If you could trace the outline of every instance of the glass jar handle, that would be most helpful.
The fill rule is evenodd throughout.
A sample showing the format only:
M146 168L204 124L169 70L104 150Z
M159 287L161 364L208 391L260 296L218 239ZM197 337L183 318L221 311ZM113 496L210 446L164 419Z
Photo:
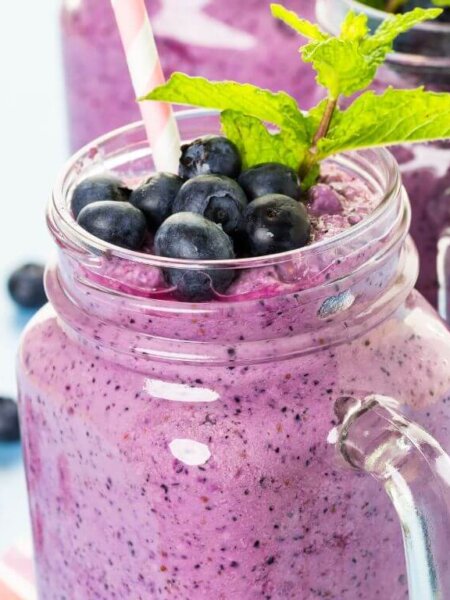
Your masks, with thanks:
M335 437L339 451L348 464L373 476L382 483L393 504L401 523L406 557L410 600L448 600L450 596L450 458L438 442L421 427L399 413L399 404L393 399L374 394L361 400L349 397L338 399L335 408L341 422Z
M438 289L438 305L439 313L443 319L449 322L450 320L450 228L445 228L442 232L438 240L437 261Z

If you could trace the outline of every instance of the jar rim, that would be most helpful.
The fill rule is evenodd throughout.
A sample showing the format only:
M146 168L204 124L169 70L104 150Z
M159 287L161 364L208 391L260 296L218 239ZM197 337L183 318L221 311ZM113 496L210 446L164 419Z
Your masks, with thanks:
M144 131L143 121L137 121L114 130L97 138L76 152L64 165L57 178L47 212L47 223L52 234L57 240L62 238L65 247L69 246L78 253L88 253L95 256L104 255L130 261L137 264L161 268L218 269L246 269L279 265L286 261L331 251L346 241L359 234L382 218L392 198L399 194L401 187L401 180L398 166L394 157L389 151L383 148L372 148L367 150L346 152L327 159L342 166L363 172L363 166L358 164L358 159L362 159L365 151L375 154L386 175L382 192L382 198L374 211L356 224L332 237L323 239L301 248L277 254L256 257L221 260L197 260L168 258L122 248L96 238L78 225L71 212L67 202L68 190L67 175L73 171L80 170L87 158L112 141L128 134ZM177 120L216 116L219 112L205 109L182 110L176 113ZM148 147L146 154L151 157L151 151Z

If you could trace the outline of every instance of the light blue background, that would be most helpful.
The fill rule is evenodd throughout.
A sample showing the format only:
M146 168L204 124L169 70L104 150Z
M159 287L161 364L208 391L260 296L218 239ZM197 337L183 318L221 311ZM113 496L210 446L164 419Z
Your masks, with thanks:
M0 222L0 395L15 395L15 354L21 329L29 315L18 312L6 293L5 284L7 274L15 267L28 260L45 261L52 252L52 244L46 230L44 214L55 176L67 157L61 55L59 45L58 0L15 0L1 3L0 12L0 144L1 151ZM19 446L7 447L0 445L0 553L17 539L26 538L30 533L23 471Z

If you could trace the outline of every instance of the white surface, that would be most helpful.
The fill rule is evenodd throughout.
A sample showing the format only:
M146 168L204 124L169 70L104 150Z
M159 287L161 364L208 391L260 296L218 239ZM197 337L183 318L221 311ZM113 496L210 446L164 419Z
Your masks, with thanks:
M52 245L46 230L44 214L55 176L66 159L66 142L62 71L60 61L58 17L58 0L15 0L11 2L2 2L0 8L0 57L1 89L0 97L1 173L1 188L2 216L0 220L0 394L15 394L14 363L18 337L26 317L15 309L5 292L5 280L9 271L27 259L44 261L51 251ZM7 449L0 447L0 552L15 540L28 535L28 516L20 451L17 447Z

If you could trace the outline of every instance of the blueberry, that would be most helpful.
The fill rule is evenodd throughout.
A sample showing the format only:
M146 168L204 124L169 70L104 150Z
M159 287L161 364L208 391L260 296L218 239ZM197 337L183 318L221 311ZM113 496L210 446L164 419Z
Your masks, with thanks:
M147 224L151 230L156 229L171 213L174 200L183 183L183 179L171 173L160 172L153 175L131 193L130 200L131 204L143 212L147 220Z
M80 182L76 187L73 193L71 204L73 215L77 218L82 209L88 205L100 201L127 201L131 192L123 183L119 178L112 174L103 174L89 177Z
M189 144L182 145L181 149L182 153L180 160L179 171L179 175L185 179L204 174L220 174L233 178L237 178L242 168L241 158L236 145L225 137L209 135L195 140Z
M180 259L201 260L222 260L234 258L233 244L228 235L217 225L198 214L190 212L179 212L169 217L161 226L156 233L154 246L156 254L160 256ZM201 269L165 269L165 275L170 284L176 287L179 293L184 297L191 300L205 300L211 298L214 294L213 290L221 293L225 291L234 278L234 271L230 269Z
M38 264L30 263L22 266L13 272L8 279L8 289L11 296L18 305L24 308L38 309L48 301L44 287L44 267Z
M127 202L102 201L104 202L96 202L85 207L79 214L77 221L80 226L93 235L102 240L121 247L134 250L140 249L143 244L146 234L146 220L142 212Z
M248 206L244 214L246 229L252 254L257 256L283 252L302 247L308 242L310 233L310 221L305 207L300 203L287 196L276 194L270 194L252 201Z
M173 212L195 212L220 225L227 234L233 235L242 229L243 222L242 218L243 212L247 204L247 199L241 187L233 180L225 176L215 175L202 175L186 181L181 188L175 200L173 207Z
M295 171L288 167L279 163L263 163L265 164L256 165L241 173L238 181L249 199L253 200L259 197L269 194L281 194L292 198L298 201L301 192L299 179Z
M4 397L0 397L0 442L15 442L20 440L20 430L17 403L10 398Z

